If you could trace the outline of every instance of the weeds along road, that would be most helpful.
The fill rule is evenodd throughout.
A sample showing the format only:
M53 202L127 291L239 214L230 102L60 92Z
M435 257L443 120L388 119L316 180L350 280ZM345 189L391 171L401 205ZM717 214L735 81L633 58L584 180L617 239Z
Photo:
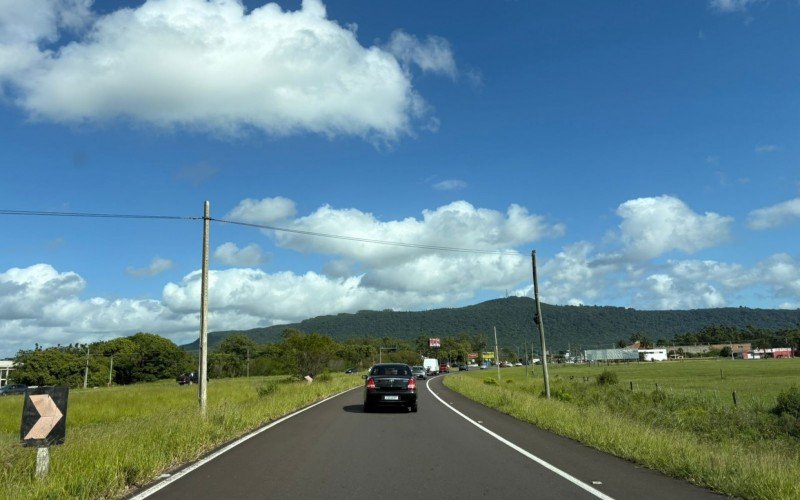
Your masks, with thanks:
M167 499L270 498L318 499L407 498L552 498L680 499L721 498L710 492L635 465L541 430L466 399L443 386L441 376L419 384L419 412L415 414L399 410L388 410L365 414L361 411L362 392L360 388L330 399L266 430L171 482L155 484L163 487L151 494L145 489L138 498ZM486 430L502 437L505 443ZM452 409L472 419L468 420Z

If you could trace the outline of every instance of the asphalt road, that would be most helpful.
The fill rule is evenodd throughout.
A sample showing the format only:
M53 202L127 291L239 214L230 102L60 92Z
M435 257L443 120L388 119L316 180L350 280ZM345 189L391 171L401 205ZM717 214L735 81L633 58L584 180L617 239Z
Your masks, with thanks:
M422 498L436 500L455 498L549 498L684 499L721 498L710 492L635 465L547 432L471 401L444 387L440 376L419 385L419 413L385 410L368 414L362 413L360 388L340 395L282 422L235 447L168 484L148 497L156 499L288 498L303 499ZM476 423L513 444L515 449L479 427ZM455 409L477 422L472 423L450 409Z

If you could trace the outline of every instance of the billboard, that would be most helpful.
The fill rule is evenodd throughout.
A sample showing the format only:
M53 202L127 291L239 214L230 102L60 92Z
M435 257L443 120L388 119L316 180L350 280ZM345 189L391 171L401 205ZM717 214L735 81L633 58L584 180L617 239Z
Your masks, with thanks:
M441 348L441 343L440 338L429 338L429 347Z
M490 352L483 352L483 359L486 360L494 360L495 356L495 353L492 351L488 351Z

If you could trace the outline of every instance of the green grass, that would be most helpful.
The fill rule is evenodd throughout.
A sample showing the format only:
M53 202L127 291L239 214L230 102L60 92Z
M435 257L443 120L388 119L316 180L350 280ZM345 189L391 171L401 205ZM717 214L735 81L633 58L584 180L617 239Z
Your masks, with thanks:
M551 401L543 398L542 368L538 367L526 378L524 368L502 369L500 384L487 384L485 378L497 376L495 372L474 372L445 379L446 385L475 400L528 422L662 472L729 495L746 498L800 498L800 440L789 435L792 423L769 412L780 393L800 380L800 360L712 361L637 363L626 365L563 365L551 367ZM603 386L597 383L598 376L606 370L616 373L619 383ZM734 405L731 394L735 389L739 405Z
M36 448L22 448L19 439L23 398L18 396L0 398L0 499L37 498L105 498L122 496L132 488L149 483L165 471L195 459L231 440L295 410L338 392L361 385L360 377L335 374L327 381L283 383L283 377L261 377L213 380L208 384L207 416L200 417L197 386L180 386L170 381L122 387L70 391L68 406L66 444L50 447L50 472L41 482L34 479Z

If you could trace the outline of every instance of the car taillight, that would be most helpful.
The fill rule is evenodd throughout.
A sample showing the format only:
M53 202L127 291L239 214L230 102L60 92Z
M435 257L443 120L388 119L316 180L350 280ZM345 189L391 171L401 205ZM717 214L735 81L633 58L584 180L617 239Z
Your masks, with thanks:
M413 377L408 381L407 388L409 390L416 390L416 381Z
M374 378L370 377L367 381L366 385L366 389L371 390L377 389L376 388Z

